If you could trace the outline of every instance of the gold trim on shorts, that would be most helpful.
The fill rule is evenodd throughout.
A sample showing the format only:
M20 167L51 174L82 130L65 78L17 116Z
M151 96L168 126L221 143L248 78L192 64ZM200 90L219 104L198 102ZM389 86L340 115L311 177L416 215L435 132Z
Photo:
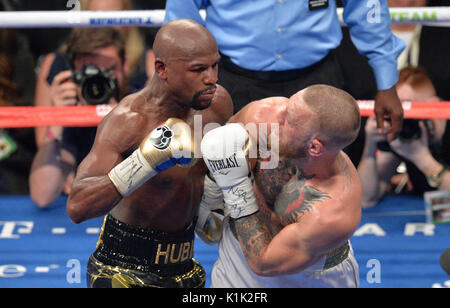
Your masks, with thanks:
M92 257L91 261L98 271L97 273L90 273L90 286L94 285L97 279L110 279L113 288L129 288L137 286L141 287L163 288L157 285L146 283L140 278L137 275L135 270L126 269L116 266L112 266L106 265ZM200 263L193 259L194 267L188 272L183 274L170 277L163 277L151 272L145 273L145 276L151 277L152 281L158 281L171 280L177 283L193 278L197 274L201 280L201 282L192 288L199 288L205 285L206 279L206 274Z
M323 267L324 270L329 269L341 263L348 257L350 250L350 246L348 240L345 244L338 248L331 251L326 254L326 258L325 263Z

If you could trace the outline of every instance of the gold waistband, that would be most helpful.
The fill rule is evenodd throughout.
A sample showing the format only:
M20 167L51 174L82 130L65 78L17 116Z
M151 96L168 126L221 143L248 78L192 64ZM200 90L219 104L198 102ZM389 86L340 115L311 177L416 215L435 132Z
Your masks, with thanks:
M110 280L112 288L148 287L156 288L184 286L182 285L185 284L192 288L200 288L204 286L206 279L206 274L202 266L197 261L193 259L194 263L194 267L189 271L183 274L169 277L163 277L153 273L142 273L137 271L114 266L105 265L91 256L88 268L89 281L90 287L94 287L97 280L102 279Z
M350 251L350 245L348 241L345 244L338 248L331 251L326 254L326 260L323 268L324 270L329 269L339 264L347 258Z
M118 265L125 268L132 268L147 272L164 267L190 263L194 253L194 232L193 227L189 227L186 231L175 233L166 233L159 231L148 230L126 224L121 222L109 215L106 215L97 244L95 254L99 261L113 265Z

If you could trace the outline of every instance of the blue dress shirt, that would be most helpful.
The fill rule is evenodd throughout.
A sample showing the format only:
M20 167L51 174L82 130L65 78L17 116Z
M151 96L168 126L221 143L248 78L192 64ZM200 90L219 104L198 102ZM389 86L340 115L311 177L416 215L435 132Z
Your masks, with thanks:
M249 70L268 71L280 71L307 67L319 61L340 44L342 36L339 20L336 11L336 0L329 0L328 8L309 10L309 0L167 0L166 7L165 23L174 19L185 18L193 19L206 27L215 37L221 52L231 58L234 63ZM344 6L343 18L350 30L352 40L360 53L368 57L376 78L378 89L383 90L393 87L398 80L397 58L405 47L405 43L392 34L391 29L390 16L386 0L343 0ZM199 9L206 9L206 20L203 20L199 13Z

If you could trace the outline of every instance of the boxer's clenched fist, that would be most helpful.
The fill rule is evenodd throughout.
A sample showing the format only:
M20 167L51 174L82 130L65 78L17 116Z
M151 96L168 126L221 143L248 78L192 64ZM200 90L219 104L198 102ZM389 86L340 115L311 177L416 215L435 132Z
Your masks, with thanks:
M249 136L246 130L240 124L232 123L215 129L208 132L204 137L201 144L201 151L205 162L216 182L222 190L226 208L230 217L235 218L251 215L258 210L251 180L249 177L250 172L246 155L246 150L249 146Z
M112 182L123 197L130 195L131 193L145 182L157 174L176 165L182 167L189 167L196 163L192 152L194 148L189 126L184 121L174 118L169 118L166 122L156 128L148 135L144 138L139 147L126 159L112 169L108 175Z

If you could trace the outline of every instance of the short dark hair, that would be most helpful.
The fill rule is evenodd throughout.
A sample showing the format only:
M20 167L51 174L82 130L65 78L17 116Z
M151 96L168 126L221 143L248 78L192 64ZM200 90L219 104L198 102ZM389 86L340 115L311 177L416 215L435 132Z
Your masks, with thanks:
M121 34L119 31L113 28L74 28L69 37L67 43L67 50L66 52L69 63L72 69L74 68L74 64L77 57L90 54L97 48L102 48L111 46L115 47L123 63L125 60L125 44Z
M305 102L316 114L320 132L327 138L329 142L342 148L352 143L357 138L361 124L361 117L359 107L355 99L350 94L343 90L327 85L314 85L305 89L303 97Z

